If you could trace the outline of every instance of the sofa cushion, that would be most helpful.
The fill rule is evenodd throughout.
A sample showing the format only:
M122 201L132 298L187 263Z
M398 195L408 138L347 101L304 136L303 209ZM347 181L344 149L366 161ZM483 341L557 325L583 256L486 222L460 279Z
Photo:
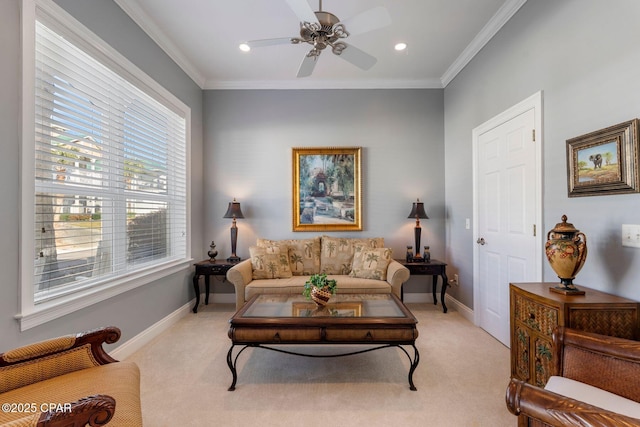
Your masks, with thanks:
M597 407L634 418L640 419L640 403L625 398L596 387L568 378L556 376L552 376L546 384L545 389L564 396L584 402Z
M130 362L117 362L80 370L12 390L2 394L2 402L18 402L34 404L39 408L41 404L58 403L63 404L70 403L91 395L100 394L108 395L114 398L116 402L116 408L113 419L108 424L115 426L142 426L142 418L140 398L140 374L137 364ZM0 424L24 417L24 413L3 412L0 415Z
M320 273L320 236L307 239L291 239L278 241L259 238L256 245L260 247L270 246L277 244L285 244L289 247L288 255L291 272L294 276L309 275Z
M356 245L353 259L352 268L349 275L353 277L381 280L386 280L388 266L392 259L392 250L389 248L369 248L362 245Z
M384 247L384 238L337 238L326 236L322 236L320 270L321 273L346 275L350 273L356 246L362 246L370 248L379 248Z
M303 285L310 276L291 276L293 277L282 279L272 279L254 280L247 285L244 290L245 296L245 300L249 300L254 294L293 294L302 295ZM371 294L387 294L391 292L391 288L388 282L374 279L365 279L341 275L329 275L328 278L336 280L338 284L337 294L360 294L364 293Z
M252 246L249 248L252 267L252 275L253 279L261 279L288 278L292 276L288 258L288 246L283 244L264 247Z

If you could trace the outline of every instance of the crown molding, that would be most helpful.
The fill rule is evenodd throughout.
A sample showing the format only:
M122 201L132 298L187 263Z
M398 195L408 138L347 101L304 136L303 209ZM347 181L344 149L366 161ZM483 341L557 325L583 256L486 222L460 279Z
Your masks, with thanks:
M511 18L524 4L528 0L507 0L465 49L458 58L454 61L441 78L441 83L442 87L446 87L478 53L491 39Z
M175 45L163 32L144 11L135 0L113 0L161 49L201 88L201 90L204 86L206 79L194 65L189 61Z
M391 79L381 80L369 80L365 79L355 80L323 80L301 79L272 81L268 80L226 81L211 80L206 82L204 86L204 90L229 90L258 89L265 90L274 89L285 90L308 89L443 89L440 79L434 78L432 79L410 80Z
M456 59L439 79L434 78L415 80L401 80L397 79L379 80L331 80L327 81L311 80L259 81L230 81L208 80L201 73L150 18L139 5L136 0L114 0L121 8L156 44L202 89L352 89L386 89L445 88L464 68L524 4L528 0L507 0L490 20Z

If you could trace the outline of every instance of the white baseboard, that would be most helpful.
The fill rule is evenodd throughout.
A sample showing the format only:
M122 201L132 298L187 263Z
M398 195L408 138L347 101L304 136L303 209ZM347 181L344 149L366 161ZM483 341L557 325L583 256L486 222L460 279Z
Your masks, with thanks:
M473 310L460 302L456 299L446 294L446 299L448 308L458 311L463 317L472 323L474 323L474 315ZM404 293L404 302L411 303L432 303L432 293ZM235 304L235 294L231 293L212 293L210 296L210 303L231 304ZM201 304L204 304L204 294L202 294L200 300Z
M404 293L403 296L403 302L408 303L432 303L433 299L432 294L426 293Z
M195 298L191 301L190 301L140 333L123 343L112 351L109 352L110 356L118 360L123 360L130 356L178 321L183 317L191 313L192 308L195 303Z
M472 309L458 301L458 300L452 297L447 296L447 302L448 306L455 306L455 310L464 318L470 322L470 323L475 324L474 317L474 313Z
M453 309L459 312L466 319L473 323L474 319L473 310L468 307L449 295L446 295L447 304L449 309ZM411 303L428 303L432 302L432 294L428 293L404 293L404 302ZM231 293L212 293L210 296L210 303L231 304L235 304L235 294ZM204 294L202 294L200 300L201 304L204 304Z
M450 310L454 310L460 313L464 318L474 324L474 317L473 310L468 307L460 302L456 299L448 295L446 295L447 308ZM433 303L433 297L431 293L404 293L404 303ZM439 297L439 293L437 296Z
M211 293L210 296L210 303L233 304L235 305L235 293ZM204 304L204 300L205 296L203 293L200 300L201 304Z
M191 313L195 300L195 298L140 333L120 345L109 353L114 358L118 360L123 360L130 356L178 321L183 317ZM461 314L467 320L474 324L474 319L473 310L461 303L453 297L447 295L446 299L449 310L454 310ZM432 303L432 294L428 293L404 293L404 302L409 303ZM229 293L220 294L212 293L210 296L210 303L214 303L235 304L235 294ZM204 294L202 294L200 300L201 304L204 304Z

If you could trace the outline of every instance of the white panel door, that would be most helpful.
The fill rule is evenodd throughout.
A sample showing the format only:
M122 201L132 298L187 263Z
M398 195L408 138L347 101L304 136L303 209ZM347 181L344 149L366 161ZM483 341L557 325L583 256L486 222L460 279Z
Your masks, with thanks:
M540 258L541 242L537 228L540 214L540 188L538 162L539 152L533 137L536 126L536 112L534 107L521 112L516 111L514 116L493 126L487 126L474 133L475 166L475 200L476 250L474 254L474 310L476 314L476 323L504 344L510 347L509 302L509 282L540 281L541 271Z

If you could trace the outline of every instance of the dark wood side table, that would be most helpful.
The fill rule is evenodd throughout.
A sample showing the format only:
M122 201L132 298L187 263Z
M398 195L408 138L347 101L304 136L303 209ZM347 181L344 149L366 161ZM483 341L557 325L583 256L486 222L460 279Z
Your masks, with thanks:
M196 295L196 301L192 312L197 313L198 306L200 302L200 291L199 280L200 276L204 276L206 293L205 300L205 305L208 305L210 290L210 276L222 276L222 281L226 280L226 272L232 267L238 263L219 260L212 261L208 260L204 260L194 264L195 268L195 273L193 277L193 285Z
M411 275L428 275L432 276L432 290L434 302L437 306L436 288L437 288L438 275L442 278L443 283L441 289L440 297L444 314L448 311L445 301L445 295L448 284L448 279L446 273L446 263L433 259L428 262L408 262L403 259L396 260L409 269Z

